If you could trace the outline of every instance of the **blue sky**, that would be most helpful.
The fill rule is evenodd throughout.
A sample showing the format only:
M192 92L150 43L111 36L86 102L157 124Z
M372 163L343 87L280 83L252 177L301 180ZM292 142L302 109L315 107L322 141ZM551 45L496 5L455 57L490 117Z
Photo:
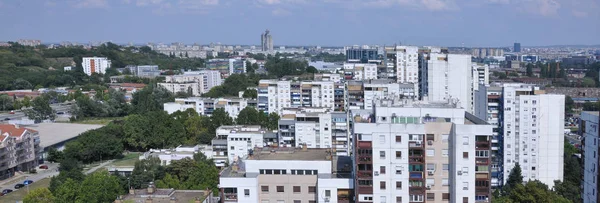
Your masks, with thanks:
M224 44L260 44L260 33L270 28L275 45L318 45L389 44L400 43L416 45L463 46L511 46L516 40L525 46L575 44L600 44L600 1L596 0L0 0L0 41L13 41L21 38L40 39L45 42L77 41L81 42L110 40L117 43L176 42L207 44L211 42L220 42Z

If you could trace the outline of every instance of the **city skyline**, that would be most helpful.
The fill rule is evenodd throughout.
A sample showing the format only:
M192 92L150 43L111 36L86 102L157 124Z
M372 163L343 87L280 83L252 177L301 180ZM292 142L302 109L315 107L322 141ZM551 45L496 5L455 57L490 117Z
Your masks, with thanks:
M255 36L268 28L277 38L277 45L306 45L339 46L358 44L398 44L479 47L509 46L518 41L525 46L564 45L581 45L600 44L596 37L600 32L600 26L593 26L600 17L597 12L590 12L600 7L597 1L587 0L574 2L563 0L532 0L528 1L506 0L471 1L463 0L404 0L348 1L328 0L321 2L306 0L262 0L250 1L204 0L195 1L185 0L174 2L159 0L107 0L37 1L25 2L1 0L0 5L0 22L6 28L0 35L0 41L15 41L19 39L40 39L44 42L74 41L78 42L99 41L112 41L117 43L178 42L207 44L211 42L221 42L225 44L245 44L256 45L260 43ZM85 28L86 24L93 28Z

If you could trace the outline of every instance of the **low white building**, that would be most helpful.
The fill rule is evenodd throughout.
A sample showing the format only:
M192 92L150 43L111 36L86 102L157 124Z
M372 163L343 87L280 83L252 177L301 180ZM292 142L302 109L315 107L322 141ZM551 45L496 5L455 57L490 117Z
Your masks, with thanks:
M345 79L362 80L369 80L376 79L378 78L377 69L377 65L375 64L353 63L344 63L343 68Z
M341 159L331 156L329 149L270 148L256 149L247 159L237 161L220 173L219 185L222 195L222 200L226 202L262 203L267 202L287 202L292 203L301 202L328 203L349 202L352 198L352 191L354 187L354 182L351 178L351 159Z
M217 167L224 167L228 163L233 163L234 160L246 157L255 147L263 147L276 144L272 141L276 139L275 134L264 129L259 126L254 126L250 125L246 126L241 126L237 125L235 126L220 126L216 131L216 137L212 140L213 156L214 161Z
M233 119L237 118L240 111L247 107L249 102L253 102L251 100L243 98L217 98L215 99L211 98L193 97L188 98L176 98L175 102L171 102L163 104L164 111L165 111L171 114L177 111L184 111L188 109L193 109L200 115L211 116L214 110L219 108L223 108Z
M140 155L139 160L147 159L152 157L156 157L160 159L162 165L169 165L172 161L179 160L186 158L193 159L194 155L198 153L204 154L208 158L206 159L211 159L213 155L212 146L208 145L198 145L194 146L179 146L173 149L151 149L147 152Z

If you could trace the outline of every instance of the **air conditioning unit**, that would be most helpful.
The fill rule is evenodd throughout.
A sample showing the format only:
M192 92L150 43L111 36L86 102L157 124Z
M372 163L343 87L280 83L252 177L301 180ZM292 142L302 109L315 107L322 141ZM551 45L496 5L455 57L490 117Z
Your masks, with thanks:
M428 175L434 175L434 171L428 171Z
M374 173L375 176L378 176L379 174L378 170L377 172L376 170Z
M429 140L427 143L429 144L427 145L431 145L429 146L433 145L433 141Z
M463 172L462 171L458 171L458 175L462 175Z
M431 190L431 186L426 186L426 190Z

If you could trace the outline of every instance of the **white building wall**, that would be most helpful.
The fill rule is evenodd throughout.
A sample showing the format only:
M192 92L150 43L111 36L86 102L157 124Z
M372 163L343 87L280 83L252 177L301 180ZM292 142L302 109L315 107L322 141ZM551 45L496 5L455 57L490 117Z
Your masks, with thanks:
M427 62L427 81L426 79L427 95L428 101L445 101L451 98L458 100L460 106L468 112L473 113L473 76L470 55L444 54L431 53L430 58Z
M598 112L582 112L580 119L585 122L585 132L582 133L585 138L584 149L584 166L583 179L582 183L583 189L582 198L584 203L595 203L598 197L598 190L596 181L599 174L597 166L598 166L598 147L600 140L598 136L599 124L599 119Z
M102 74L106 73L106 69L110 68L111 66L111 61L109 60L105 57L83 57L82 60L82 65L84 73L88 75L92 75L92 73L95 73ZM93 68L92 64L94 64Z
M233 162L236 157L243 158L248 155L249 150L255 147L264 147L263 138L263 134L259 133L247 133L241 132L243 133L230 133L227 137L228 141L227 142L227 147L229 163L233 163Z
M418 47L412 46L399 46L395 48L400 51L396 52L396 65L397 83L419 83L418 70Z
M237 198L238 202L251 203L260 203L259 196L260 192L258 184L258 180L256 176L252 177L219 177L219 188L237 188ZM245 196L244 194L244 189L248 189L251 195Z

